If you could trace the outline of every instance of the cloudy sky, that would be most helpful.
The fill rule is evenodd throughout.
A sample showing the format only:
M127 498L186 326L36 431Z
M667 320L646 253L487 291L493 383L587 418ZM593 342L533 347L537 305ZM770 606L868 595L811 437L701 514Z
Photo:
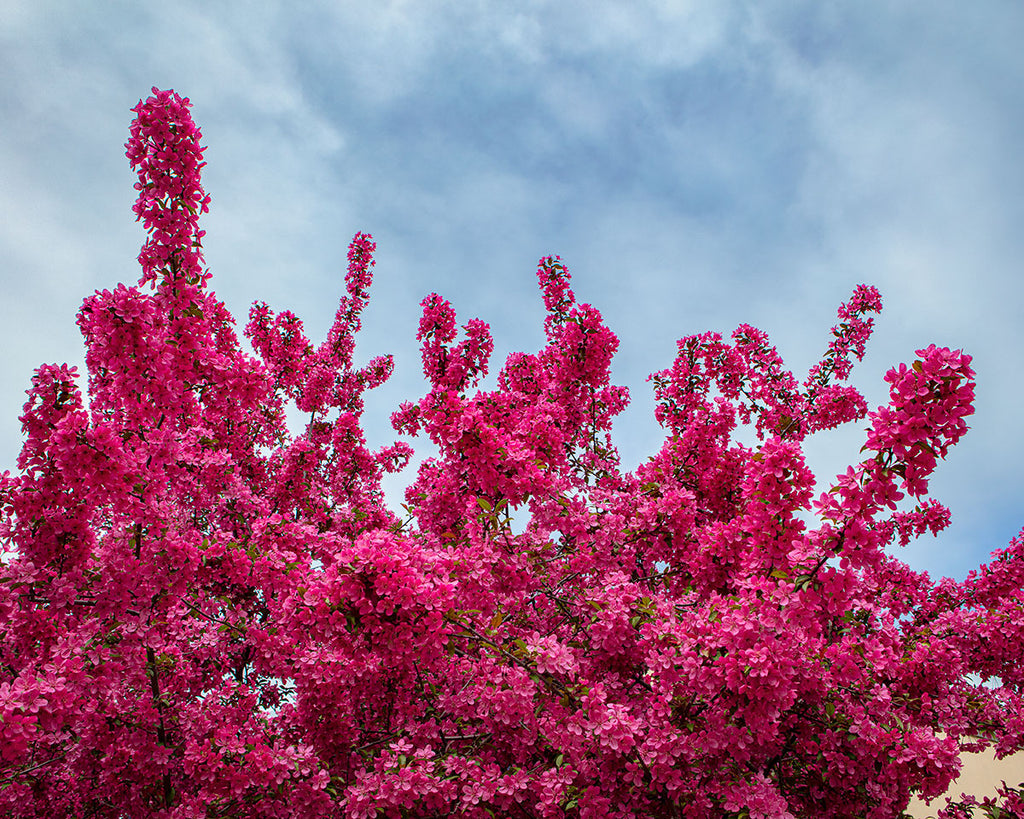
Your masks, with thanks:
M0 372L0 469L12 467L21 443L18 417L33 370L40 362L83 362L74 318L83 296L138 277L135 258L144 235L130 213L134 181L123 152L133 105L155 85L190 96L208 148L205 185L213 200L205 248L215 290L241 319L254 299L298 313L315 339L322 338L342 291L346 243L357 230L372 232L379 245L377 275L358 350L363 359L391 351L397 375L369 404L368 433L375 445L391 440L387 417L399 401L421 395L415 333L419 300L434 290L451 299L462 321L479 316L493 326L497 357L540 345L542 313L534 272L538 257L559 253L572 270L578 297L597 306L622 342L613 374L634 396L615 430L624 462L632 468L661 444L647 374L670 365L677 337L712 329L727 334L744 321L768 331L788 364L801 376L826 346L836 308L861 281L879 286L886 304L868 356L853 374L873 405L885 400L884 371L931 342L974 354L979 386L972 431L941 467L932 488L953 509L954 527L904 550L912 566L961 578L1024 525L1022 260L1024 256L1024 51L1024 7L1014 0L901 4L882 0L782 2L553 0L281 3L0 0L0 311L4 332ZM854 428L810 443L807 454L822 484L857 456L864 432Z

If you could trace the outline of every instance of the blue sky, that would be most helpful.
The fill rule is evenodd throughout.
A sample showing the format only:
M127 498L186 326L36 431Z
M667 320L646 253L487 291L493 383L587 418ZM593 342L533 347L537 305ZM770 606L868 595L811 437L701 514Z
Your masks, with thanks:
M1021 261L1024 257L1024 55L1024 7L1015 2L897 4L875 0L856 2L539 2L151 3L0 0L0 314L6 334L0 366L0 468L13 466L20 443L18 416L35 365L84 359L74 318L83 296L138 277L135 258L144 235L131 214L133 176L123 155L132 106L155 85L190 96L208 148L205 185L214 200L204 225L214 288L240 319L255 299L298 313L315 339L323 336L342 290L346 243L357 230L372 232L379 246L376 282L357 351L363 359L391 351L397 375L370 400L366 426L374 444L391 440L387 417L399 401L422 394L414 336L420 299L434 290L452 300L462 322L478 315L493 326L497 363L511 350L535 350L542 340L542 309L533 274L538 257L559 253L570 267L579 298L597 305L622 342L613 373L634 398L615 430L624 462L633 467L661 444L646 374L670 365L677 337L748 322L769 332L787 363L802 375L825 347L837 307L860 281L879 286L886 306L867 357L853 375L874 406L885 400L884 372L931 342L973 353L980 387L972 431L939 469L933 493L953 509L954 527L903 550L914 567L961 577L1024 525L1024 442L1019 419L1024 393ZM822 484L857 456L864 433L853 428L812 441L807 454Z

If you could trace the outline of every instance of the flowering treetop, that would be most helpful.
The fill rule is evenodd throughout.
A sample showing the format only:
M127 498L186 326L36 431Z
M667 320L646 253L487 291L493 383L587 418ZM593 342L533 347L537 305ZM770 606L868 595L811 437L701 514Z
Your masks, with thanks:
M577 303L563 262L543 258L537 274L547 314L543 349L509 356L491 389L483 388L493 344L487 324L472 319L460 330L452 305L436 294L426 297L417 334L430 391L396 409L395 431L437 444L406 492L404 518L386 508L380 476L405 466L412 448L402 441L374 452L362 433L363 393L387 381L393 366L388 356L355 366L354 339L372 280L374 242L358 233L349 248L345 292L324 343L312 344L297 317L256 304L244 331L256 356L243 351L230 315L207 287L198 218L210 201L201 186L202 151L186 98L156 89L137 107L126 155L139 174L137 215L147 231L140 283L86 298L78 319L87 347L88 404L71 367L46 365L36 372L22 418L25 442L16 474L0 478L0 536L15 556L0 571L0 803L10 816L313 817L899 817L911 795L938 796L957 773L960 751L993 744L1002 755L1022 748L1023 540L1019 538L961 584L915 572L886 548L948 526L949 512L927 496L929 475L966 430L975 390L969 355L931 346L888 374L890 404L871 412L848 378L882 305L876 289L860 285L843 307L825 354L802 381L788 372L765 334L744 324L728 339L712 333L683 338L671 366L651 376L666 440L636 472L623 471L609 432L629 393L609 380L617 340L595 307ZM866 419L865 455L818 496L800 444L819 430ZM283 412L290 403L310 416L304 432L289 434ZM749 447L732 440L738 424L753 424L759 443ZM1019 794L1009 788L1003 805L1020 810ZM945 815L967 815L969 799Z

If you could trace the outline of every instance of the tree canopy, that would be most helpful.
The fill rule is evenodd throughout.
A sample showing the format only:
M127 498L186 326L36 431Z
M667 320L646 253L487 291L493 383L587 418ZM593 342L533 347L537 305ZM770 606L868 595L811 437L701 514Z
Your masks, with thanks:
M542 258L537 275L547 314L543 349L509 356L491 389L482 388L493 347L488 325L474 318L460 328L451 304L435 293L423 300L418 333L429 391L391 417L398 434L432 440L439 453L421 464L399 515L385 504L381 476L404 467L413 449L404 441L372 451L362 431L363 395L392 374L388 356L357 367L353 348L372 281L374 241L359 233L349 246L345 291L325 341L310 342L298 317L256 303L245 328L248 353L227 310L209 288L198 219L209 203L200 182L203 148L186 99L157 89L136 108L126 155L139 176L136 214L148 233L138 285L90 295L77 317L87 349L87 395L74 368L45 364L33 377L22 421L26 441L15 472L0 477L0 537L9 553L0 570L0 804L9 816L164 817L890 817L902 815L911 795L939 796L959 770L959 753L987 746L1007 755L1023 747L1024 538L1019 537L963 582L933 582L887 549L947 526L950 513L928 495L929 476L967 429L975 387L968 354L931 346L889 372L890 403L873 411L847 378L864 351L882 300L873 287L859 286L840 310L823 356L802 380L787 370L765 333L750 326L682 338L672 365L651 375L665 442L638 470L622 470L610 426L629 398L609 377L618 341L594 306L577 302L562 260ZM800 446L817 431L860 421L869 425L862 457L818 495ZM1009 787L985 813L1021 810L1020 792ZM301 434L287 430L288 405L309 416ZM742 424L757 432L756 446L734 440ZM945 808L946 817L970 815L970 801Z

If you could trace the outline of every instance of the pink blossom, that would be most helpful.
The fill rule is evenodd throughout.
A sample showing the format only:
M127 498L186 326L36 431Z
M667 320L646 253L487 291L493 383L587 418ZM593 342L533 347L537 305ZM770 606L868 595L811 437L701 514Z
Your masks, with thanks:
M200 179L203 151L187 98L157 90L137 107L126 154L139 175L135 213L147 233L140 284L88 296L77 318L86 343L86 383L68 366L44 365L35 374L21 420L25 441L15 474L0 474L0 622L0 805L8 816L169 816L752 817L899 816L912 795L939 796L954 778L962 751L992 745L1000 756L1024 749L1023 534L961 584L914 572L888 548L947 527L950 511L927 496L930 475L966 431L975 393L969 355L932 346L887 373L891 400L872 412L848 379L870 335L881 297L863 284L841 308L824 354L802 381L788 371L766 333L750 326L682 338L671 365L651 376L664 442L635 472L623 470L610 431L630 396L610 378L618 341L595 307L577 302L567 267L557 256L542 259L536 271L546 314L542 349L509 355L490 390L482 388L494 346L487 323L459 320L451 304L436 293L424 299L417 333L427 394L399 405L391 420L399 435L428 438L437 450L410 479L401 516L386 507L381 479L407 465L414 451L406 440L371 449L362 430L363 395L391 377L389 355L356 366L355 343L373 280L375 243L367 233L352 239L338 310L323 342L311 342L297 316L254 304L244 333L255 355L244 352L230 313L207 287L198 220L209 204ZM801 444L810 434L865 418L870 426L863 452L817 498ZM284 422L288 406L309 417L297 435ZM1002 809L1020 812L1020 792L1005 788ZM964 797L943 815L966 816L975 800ZM754 428L746 446L733 438L741 424Z

